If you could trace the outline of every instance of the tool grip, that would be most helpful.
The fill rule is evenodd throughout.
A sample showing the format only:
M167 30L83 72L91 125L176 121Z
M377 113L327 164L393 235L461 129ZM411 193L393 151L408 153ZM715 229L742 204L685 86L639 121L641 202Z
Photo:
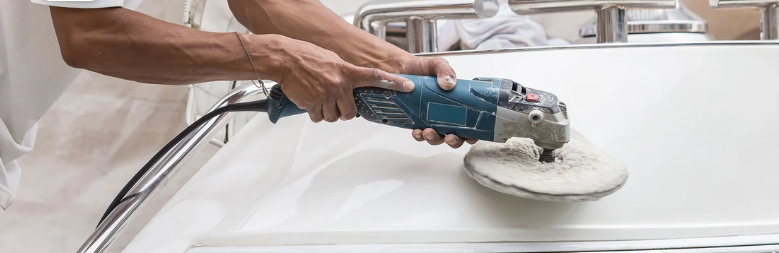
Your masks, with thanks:
M354 89L354 97L358 115L364 119L376 123L396 127L410 129L419 129L432 128L441 135L452 134L467 138L491 141L495 138L495 113L497 109L497 96L501 81L458 80L454 90L444 90L439 87L436 77L426 76L400 75L415 83L415 89L410 92L402 92L376 87L363 87ZM271 122L276 123L280 118L307 112L294 105L285 95L278 84L271 89L268 107L268 112Z
M304 113L308 112L304 109L301 109L290 100L283 92L280 85L276 85L271 88L269 93L268 104L268 115L271 122L275 124L280 118Z
M285 95L281 89L280 85L274 85L271 89L268 101L268 115L271 122L275 124L280 118L297 115L298 114L306 113L306 110L300 108L296 105ZM362 93L368 88L362 87L360 88L355 88L353 93L355 97ZM377 88L378 89L386 90L387 89ZM359 117L359 112L357 116Z

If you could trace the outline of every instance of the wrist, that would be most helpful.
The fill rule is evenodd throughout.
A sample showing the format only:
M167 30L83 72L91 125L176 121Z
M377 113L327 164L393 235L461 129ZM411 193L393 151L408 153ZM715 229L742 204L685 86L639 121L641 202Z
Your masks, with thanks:
M290 71L286 63L289 59L289 49L290 39L280 35L270 34L266 35L242 34L242 37L245 38L246 47L254 63L254 66L261 79L279 82ZM250 61L247 57L246 62Z
M415 56L404 51L399 53L385 55L383 58L373 58L367 59L363 62L356 64L354 64L359 66L380 69L392 73L401 73L405 72L406 67L407 63L411 61Z
M399 62L403 59L412 58L413 55L402 49L373 35L359 29L352 26L344 30L350 32L342 37L355 38L346 42L340 41L333 48L339 55L344 60L357 66L377 68L387 71L391 71L398 66Z

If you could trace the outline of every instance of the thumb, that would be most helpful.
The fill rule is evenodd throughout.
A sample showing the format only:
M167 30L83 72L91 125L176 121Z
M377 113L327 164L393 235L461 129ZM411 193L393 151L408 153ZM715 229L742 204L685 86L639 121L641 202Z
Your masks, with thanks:
M363 87L377 87L399 91L404 92L409 92L414 90L415 86L409 79L377 69L357 67L354 70L353 80L354 88Z
M455 87L457 79L456 80L456 75L454 70L445 59L441 58L432 58L429 63L430 72L435 74L438 79L438 83L441 88L445 90L451 90Z

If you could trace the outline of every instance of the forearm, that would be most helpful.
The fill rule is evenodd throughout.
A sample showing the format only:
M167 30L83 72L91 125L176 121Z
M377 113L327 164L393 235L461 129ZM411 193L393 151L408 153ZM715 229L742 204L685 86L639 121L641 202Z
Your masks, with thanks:
M162 21L137 12L121 8L99 9L67 9L52 7L51 12L63 57L69 65L114 77L146 83L165 84L186 84L222 80L248 80L258 79L235 33L214 33L200 31ZM242 35L251 53L258 71L264 79L272 79L278 76L281 55L273 52L280 49L280 36L268 35Z
M405 56L411 56L407 52L393 45L350 24L316 0L228 0L230 8L239 22L256 34L280 34L291 38L310 42L336 53L346 61L357 65L369 67L378 67L379 62L389 59Z

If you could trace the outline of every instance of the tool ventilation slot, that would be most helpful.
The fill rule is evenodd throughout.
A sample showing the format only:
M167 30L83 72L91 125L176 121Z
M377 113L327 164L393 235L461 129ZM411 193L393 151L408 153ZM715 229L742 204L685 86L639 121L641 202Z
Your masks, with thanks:
M415 123L411 119L394 101L384 98L366 97L365 100L368 105L371 109L376 115L379 120L386 124L401 125L411 124Z

